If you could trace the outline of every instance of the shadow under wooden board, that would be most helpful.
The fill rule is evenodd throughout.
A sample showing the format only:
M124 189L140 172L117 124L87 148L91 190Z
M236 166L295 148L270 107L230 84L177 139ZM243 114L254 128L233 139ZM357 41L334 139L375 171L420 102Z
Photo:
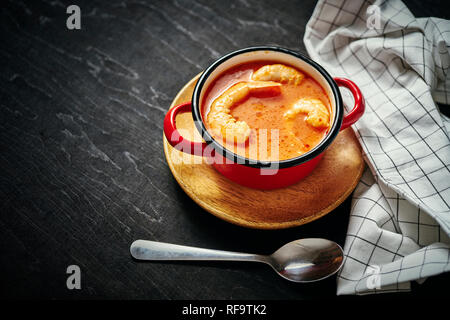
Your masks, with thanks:
M164 136L164 152L171 171L176 180L184 191L200 206L212 214L228 222L242 226L259 229L280 229L298 226L310 222L327 214L341 204L353 191L360 179L364 168L364 164L360 146L352 129L348 128L339 133L337 137L326 151L320 163L310 175L296 184L284 188L266 191L248 188L237 184L227 179L219 173L201 157L187 154L174 149ZM191 113L184 113L177 116L176 123L183 136L194 141L201 141L200 135L195 127ZM199 76L199 74L186 84L177 95L173 101L171 107L191 100L192 93Z

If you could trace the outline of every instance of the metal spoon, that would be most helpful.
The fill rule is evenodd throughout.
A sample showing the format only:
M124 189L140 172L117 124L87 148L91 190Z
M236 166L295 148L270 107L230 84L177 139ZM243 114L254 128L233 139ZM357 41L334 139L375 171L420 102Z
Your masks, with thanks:
M142 240L137 240L132 243L130 249L131 254L135 259L156 261L167 260L192 260L196 261L203 260L226 261L249 261L262 262L270 265L279 275L288 280L302 283L318 281L328 277L336 273L342 265L343 259L343 252L341 247L334 242L324 239L314 238L293 241L286 244L270 255L264 255L216 250L184 246L166 243Z

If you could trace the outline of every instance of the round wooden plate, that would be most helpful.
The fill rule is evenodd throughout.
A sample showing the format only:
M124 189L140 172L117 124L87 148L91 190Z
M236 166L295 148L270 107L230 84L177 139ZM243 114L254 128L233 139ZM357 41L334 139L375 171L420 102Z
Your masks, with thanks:
M310 222L323 216L333 210L349 196L356 186L362 174L364 167L360 146L351 128L341 131L327 151L316 169L307 177L296 184L288 187L267 191L248 188L230 181L219 173L201 157L189 155L174 149L164 136L164 151L168 164L173 175L183 190L200 206L214 215L226 221L242 226L259 229L279 229L297 226ZM182 135L191 140L201 141L201 137L195 127L190 113L179 114L176 119L178 130L182 129ZM173 100L171 107L190 100L199 75L186 84Z

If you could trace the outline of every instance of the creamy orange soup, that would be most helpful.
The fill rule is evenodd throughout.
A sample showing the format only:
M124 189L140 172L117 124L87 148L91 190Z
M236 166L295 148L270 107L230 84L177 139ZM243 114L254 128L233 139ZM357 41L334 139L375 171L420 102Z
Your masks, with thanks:
M321 101L329 113L329 121L332 122L330 102L324 90L315 80L302 70L295 69L305 76L299 85L282 83L280 87L281 93L276 95L250 95L245 99L232 106L230 113L235 120L246 122L250 128L249 138L243 144L227 140L212 129L207 119L213 103L219 97L229 88L238 83L245 81L251 81L252 74L263 66L280 63L271 61L257 61L259 62L246 63L232 68L219 75L210 85L203 100L202 115L207 129L217 141L221 142L227 149L247 158L257 160L272 161L289 159L297 157L316 147L324 137L328 133L331 123L324 127L314 127L306 122L307 113L299 113L289 121L286 120L286 114L299 99L316 99Z

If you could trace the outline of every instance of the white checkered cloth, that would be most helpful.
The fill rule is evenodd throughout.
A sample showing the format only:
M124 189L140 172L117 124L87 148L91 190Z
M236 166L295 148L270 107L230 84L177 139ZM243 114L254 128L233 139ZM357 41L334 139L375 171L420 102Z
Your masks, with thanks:
M415 18L401 1L389 1L332 0L319 1L307 26L304 41L310 56L324 67L334 76L346 77L354 81L361 89L366 101L366 113L353 127L363 148L364 157L369 167L355 191L344 250L345 258L343 267L338 275L337 294L362 294L380 292L408 291L412 280L423 281L426 277L450 271L450 158L449 119L439 113L435 101L449 105L450 99L450 21L434 18Z

